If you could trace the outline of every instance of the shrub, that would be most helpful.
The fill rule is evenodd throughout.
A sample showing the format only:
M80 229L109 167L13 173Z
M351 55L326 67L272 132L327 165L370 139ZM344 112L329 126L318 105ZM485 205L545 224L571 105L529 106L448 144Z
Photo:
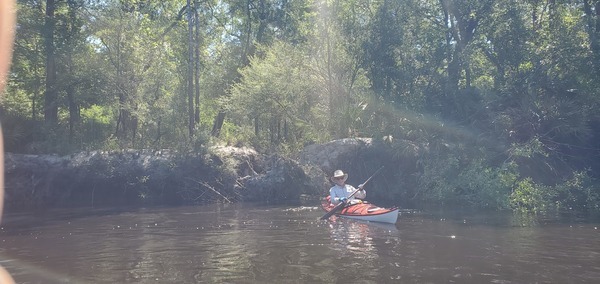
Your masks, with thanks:
M517 182L510 196L510 206L513 210L522 211L544 211L552 204L553 194L550 187L536 184L531 178L526 178Z
M556 193L556 204L559 208L566 209L573 209L583 211L593 210L594 211L600 211L600 189L597 184L597 183L588 173L588 171L583 171L574 173L572 177L561 184L555 186L554 190Z
M442 158L438 156L425 162L423 175L419 178L419 189L422 194L421 199L436 202L449 202L482 208L505 209L509 207L508 197L510 196L512 186L517 178L516 167L512 164L508 164L501 167L486 166L486 162L483 160L468 161L460 159L454 155L448 155Z

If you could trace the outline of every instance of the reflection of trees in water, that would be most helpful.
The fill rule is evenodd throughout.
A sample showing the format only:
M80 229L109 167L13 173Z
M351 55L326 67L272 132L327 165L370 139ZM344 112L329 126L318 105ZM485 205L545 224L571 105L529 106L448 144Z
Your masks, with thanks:
M155 223L159 225L142 226L128 243L132 248L128 254L137 255L128 270L129 277L126 282L136 282L143 280L171 283L191 283L200 282L213 283L233 281L238 282L243 280L247 272L252 266L252 259L258 253L249 240L258 238L247 231L243 222L247 220L236 210L222 212L222 208L217 207L214 211L210 212L178 214L174 216L168 214L164 216L151 214L140 215L142 224Z
M534 227L539 225L539 220L538 222L539 215L528 212L524 212L516 211L517 212L513 212L513 214L509 215L509 225L513 227Z
M341 218L331 218L328 225L330 233L330 250L337 254L334 266L344 273L335 275L336 283L378 283L377 279L381 279L382 273L386 274L390 264L388 257L392 244L389 243L390 238L397 239L397 229L394 225L375 223L377 222L363 222L356 220L352 220Z
M345 220L338 218L332 220L329 224L331 235L331 242L332 240L331 248L342 252L342 255L349 253L368 258L377 258L377 252L373 240L370 224L357 221Z

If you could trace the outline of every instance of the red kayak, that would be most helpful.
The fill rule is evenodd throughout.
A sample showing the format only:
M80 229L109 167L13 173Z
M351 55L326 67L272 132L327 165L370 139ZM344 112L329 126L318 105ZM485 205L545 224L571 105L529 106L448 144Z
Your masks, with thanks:
M353 219L376 222L387 223L395 224L397 220L398 216L398 208L394 207L392 208L382 208L370 203L364 201L358 200L358 203L349 205L345 207L335 214L336 216ZM335 207L330 204L328 197L322 200L322 208L328 212Z

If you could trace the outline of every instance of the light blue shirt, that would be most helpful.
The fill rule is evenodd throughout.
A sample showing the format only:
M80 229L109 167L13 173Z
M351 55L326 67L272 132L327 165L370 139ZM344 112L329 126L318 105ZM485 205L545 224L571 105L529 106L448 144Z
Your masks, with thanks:
M340 202L340 198L347 197L351 195L356 189L351 185L345 184L343 187L337 184L330 188L330 202L335 205L336 205ZM351 198L349 200L351 203L354 198L363 199L366 197L366 191L363 190L359 191Z

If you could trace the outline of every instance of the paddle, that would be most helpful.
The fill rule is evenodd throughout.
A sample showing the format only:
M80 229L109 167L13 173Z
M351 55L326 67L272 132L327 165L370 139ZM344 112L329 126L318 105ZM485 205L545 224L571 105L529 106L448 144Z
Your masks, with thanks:
M324 220L329 218L346 205L346 201L342 201L319 219ZM383 166L380 168L370 177L362 184L362 187L360 187L351 193L347 198L348 200L352 197L368 183L382 168L383 170Z

